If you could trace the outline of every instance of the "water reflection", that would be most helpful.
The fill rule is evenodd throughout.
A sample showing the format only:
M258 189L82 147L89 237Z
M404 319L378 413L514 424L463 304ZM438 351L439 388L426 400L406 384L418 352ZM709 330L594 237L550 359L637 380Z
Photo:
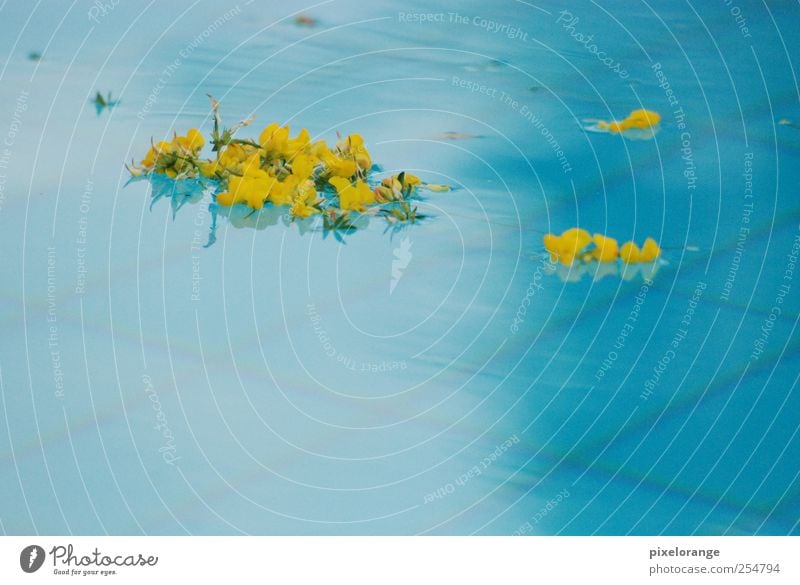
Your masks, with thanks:
M208 248L216 242L219 217L225 218L230 226L236 229L251 229L262 231L269 227L280 225L286 228L294 228L301 236L310 233L320 233L325 240L329 235L342 244L346 244L346 237L368 228L372 219L381 219L385 224L383 232L391 237L412 225L430 218L427 214L421 213L416 204L424 202L425 198L417 194L408 195L407 200L383 203L380 207L369 208L362 213L352 211L341 213L330 210L307 218L295 217L290 214L288 205L276 205L268 202L261 209L253 209L246 205L238 203L230 206L221 205L215 201L221 187L217 181L201 177L174 179L162 174L132 176L128 184L145 180L150 186L150 211L161 200L169 201L174 221L184 205L206 204L211 220L206 244L202 247Z

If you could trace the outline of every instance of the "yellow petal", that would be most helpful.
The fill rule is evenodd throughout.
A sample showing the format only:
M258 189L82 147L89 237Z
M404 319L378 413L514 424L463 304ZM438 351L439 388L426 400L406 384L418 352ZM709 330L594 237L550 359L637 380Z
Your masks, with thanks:
M269 179L270 175L261 167L261 158L260 153L255 153L249 157L242 166L242 171L245 176L249 178L262 180Z
M315 165L312 157L302 154L298 154L291 160L292 174L303 180L308 179L312 174Z
M228 207L234 205L234 196L229 192L225 192L217 194L216 199L217 203L223 206Z
M336 176L332 177L328 180L328 183L334 186L338 193L340 193L345 189L351 186L350 182L346 179L341 177Z
M202 176L210 178L215 176L218 169L219 165L218 161L204 161L198 164Z
M570 255L574 258L580 251L591 243L592 239L590 234L586 230L578 228L571 228L562 233L560 240L561 252L564 254Z
M308 205L301 201L296 201L290 209L290 214L294 217L301 218L305 218L309 217L314 214L320 211L316 208Z
M545 248L551 255L557 257L560 249L559 237L551 233L549 233L544 236L543 240ZM554 260L556 258L550 258Z
M620 251L620 256L623 261L628 264L632 263L636 263L641 261L641 252L638 247L634 242L627 242L621 246Z
M623 123L626 129L633 128L646 129L659 123L661 118L657 112L651 111L644 109L632 111Z
M601 234L594 234L593 239L595 247L591 252L591 256L599 262L611 262L616 261L619 255L619 247L617 242L615 239L607 237Z
M269 142L274 134L278 128L278 124L274 123L270 124L264 128L259 137L259 144L264 145Z
M651 238L647 238L645 241L641 251L641 262L652 262L660 256L660 248L656 242Z
M190 150L197 150L201 149L205 145L205 141L202 135L197 128L191 128L187 133L186 137L188 146Z
M562 253L559 257L559 261L564 265L569 265L573 264L575 258L574 254L564 253Z

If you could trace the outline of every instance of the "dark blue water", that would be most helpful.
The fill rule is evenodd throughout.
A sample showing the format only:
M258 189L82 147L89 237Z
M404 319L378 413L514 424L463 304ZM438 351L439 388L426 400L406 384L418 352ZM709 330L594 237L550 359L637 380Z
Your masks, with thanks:
M1 4L0 231L3 270L0 311L0 527L5 533L152 534L796 534L800 531L798 343L800 208L795 190L800 174L797 7L749 2L480 3L325 2L313 5L256 1L226 6L211 2L7 3ZM384 174L405 170L455 190L428 194L418 205L431 219L393 234L379 217L340 243L318 231L285 226L277 215L258 229L218 216L215 245L204 249L211 223L208 193L174 212L166 198L152 205L148 182L129 183L124 163L142 158L150 143L194 127L211 129L207 92L220 99L226 122L258 116L247 137L274 120L335 143L336 133L360 132ZM638 271L598 278L554 273L543 257L542 234L577 226L622 240L656 238L664 252L651 282ZM584 119L618 119L641 107L661 113L661 129L652 141L583 131ZM392 262L400 245L411 251L410 262L393 284ZM97 113L91 101L99 90L121 103ZM314 27L294 23L297 13L314 17Z

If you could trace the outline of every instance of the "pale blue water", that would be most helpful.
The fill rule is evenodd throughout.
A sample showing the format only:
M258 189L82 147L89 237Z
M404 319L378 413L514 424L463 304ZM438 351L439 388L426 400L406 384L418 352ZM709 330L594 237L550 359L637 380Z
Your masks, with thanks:
M800 520L798 410L798 278L789 255L799 232L800 129L777 121L800 122L796 73L798 8L787 3L767 8L759 2L557 4L553 2L363 3L338 0L314 5L258 1L225 7L215 2L121 2L104 10L89 2L3 3L1 10L0 221L3 272L0 349L0 527L6 534L275 534L798 534ZM227 122L257 114L250 136L273 120L333 141L336 133L360 132L385 173L406 170L458 190L431 194L419 206L433 218L392 236L379 218L341 243L277 223L263 230L236 229L219 217L216 244L204 250L210 222L207 198L172 213L167 199L152 206L146 182L130 183L123 163L143 156L150 142L196 126L210 131L207 92L220 99ZM663 244L665 262L646 290L641 277L565 282L542 271L542 233L575 225L624 240L653 237ZM662 130L651 142L581 131L583 118L619 118L642 106L662 113ZM413 257L392 290L392 259L405 237ZM624 80L574 37L585 35L628 74ZM98 115L89 101L99 90L122 102ZM659 62L677 102L671 105L652 64ZM443 14L439 22L407 22L418 11ZM292 23L297 11L318 19L312 28ZM579 19L567 29L564 8ZM473 136L448 141L445 131Z

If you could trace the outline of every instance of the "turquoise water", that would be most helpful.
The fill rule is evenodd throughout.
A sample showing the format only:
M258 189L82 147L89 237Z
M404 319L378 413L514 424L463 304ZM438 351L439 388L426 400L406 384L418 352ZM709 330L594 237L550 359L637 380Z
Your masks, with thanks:
M211 2L131 3L2 3L0 239L3 272L0 349L0 529L9 534L799 534L798 337L799 278L793 259L799 239L800 94L795 71L797 7L741 1L678 5L668 2L556 3L552 2L360 3L337 0L313 5L248 1L226 6ZM167 198L153 203L147 181L129 183L124 163L142 158L150 142L195 127L211 130L207 92L219 98L226 122L257 115L247 137L274 120L334 142L337 133L360 132L384 175L405 170L455 190L427 194L418 207L431 218L393 234L379 217L340 241L284 224L277 213L257 230L217 217L216 243L205 249L211 223L208 193L173 211ZM554 273L543 255L542 234L576 225L623 240L654 237L665 250L651 283L639 272L598 278ZM661 129L652 141L583 131L587 119L619 119L642 107L661 113ZM99 90L120 103L97 112L91 101ZM399 277L391 272L399 253L409 259ZM297 13L315 18L313 27L294 23Z

